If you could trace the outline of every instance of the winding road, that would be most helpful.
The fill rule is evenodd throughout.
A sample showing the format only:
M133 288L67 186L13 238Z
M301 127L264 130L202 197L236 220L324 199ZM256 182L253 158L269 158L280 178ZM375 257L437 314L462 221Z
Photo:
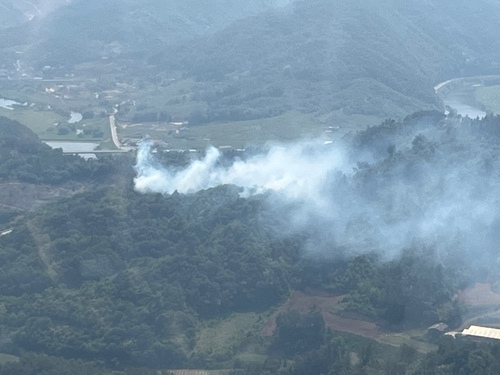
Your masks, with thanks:
M114 145L119 149L122 149L122 147L118 139L117 132L115 115L117 112L115 108L114 114L109 116L109 121L111 134Z
M441 88L455 80L458 80L459 78L455 79L451 79L444 82L442 82L435 86L434 87L435 92L437 93Z

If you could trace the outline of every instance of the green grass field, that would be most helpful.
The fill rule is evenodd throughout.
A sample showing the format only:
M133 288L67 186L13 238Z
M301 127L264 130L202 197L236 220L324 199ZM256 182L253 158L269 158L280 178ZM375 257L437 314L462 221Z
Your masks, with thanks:
M194 351L216 355L235 354L244 341L254 335L260 335L260 331L265 323L265 318L259 318L259 314L253 313L236 313L223 320L213 322L199 331Z
M49 129L55 129L55 123L68 121L67 119L51 111L40 111L33 108L26 107L14 106L14 110L9 110L0 108L0 115L18 121L27 126L43 139L45 134L50 133ZM56 135L57 131L55 131Z
M290 141L307 138L314 138L320 136L324 130L322 126L318 125L312 116L297 112L289 112L280 116L266 119L247 121L209 124L189 127L188 129L175 134L179 127L146 124L129 126L125 128L119 127L119 135L121 139L133 138L139 134L147 134L156 139L160 139L168 143L168 148L175 149L205 148L210 145L217 146L230 146L234 148L242 148L249 144L255 143L260 144L270 141Z
M194 110L207 108L207 103L194 100L192 96L192 89L195 84L194 79L185 79L157 85L155 84L147 84L128 94L128 99L136 102L136 106L132 107L128 115L130 118L137 112L150 112L165 111L171 115L176 119L182 119L188 117Z
M210 139L210 143L216 146L230 145L234 147L243 147L249 142L263 143L267 141L290 141L305 138L311 138L319 136L323 132L323 128L317 125L312 117L306 114L291 111L276 117L267 119L247 121L212 124L201 126L191 127L189 131L190 135L199 139Z
M55 96L49 95L42 91L41 87L37 88L33 83L29 83L17 88L2 90L0 96L6 98L14 100L20 103L32 103L41 104L46 106L49 105L53 107L61 105L62 103L61 99L56 98Z
M75 130L71 130L68 134L62 135L58 133L57 123L68 126L69 114L72 111L84 113L86 111L101 111L105 110L98 105L98 101L86 87L83 81L76 81L63 84L56 82L29 81L21 83L14 87L1 90L0 97L17 101L24 105L14 105L12 110L0 108L0 116L4 116L23 123L36 133L42 140L92 141L97 142L111 138L108 118L97 115L93 118L83 120L76 124L76 129L99 129L103 135L94 138L91 134L83 134L77 135ZM54 92L46 92L45 89L54 89Z
M103 137L95 138L89 135L77 135L74 130L65 135L59 135L55 123L66 124L68 119L64 114L73 111L84 113L85 111L108 112L113 108L119 108L118 119L128 127L118 126L119 137L123 141L140 139L146 135L167 142L170 149L203 149L210 145L242 148L250 144L260 144L270 141L278 141L287 142L307 138L315 138L323 134L327 126L334 126L331 137L337 137L354 130L381 122L372 116L354 116L344 114L342 110L323 114L319 119L310 114L291 111L275 117L256 120L221 123L214 123L198 126L188 126L187 130L167 123L132 123L136 114L141 115L164 112L171 115L174 122L185 119L194 111L207 109L208 104L193 95L198 84L194 79L171 80L156 84L145 82L134 84L110 84L110 89L106 90L106 84L99 89L99 85L82 79L69 82L29 81L0 91L0 97L15 100L29 106L15 106L14 110L0 109L0 114L23 123L45 140L90 141L99 141L102 149L113 149L108 120L98 115L90 120L84 120L77 124L77 129L83 129L84 122L88 127L100 129ZM99 95L95 97L95 90L99 91Z
M405 344L414 348L419 352L425 354L437 349L437 345L430 343L425 341L425 331L421 330L415 330L411 331L407 331L399 333L389 334L382 336L378 341L389 345L398 347Z
M496 114L500 114L500 85L494 85L496 86L480 87L478 88L475 93L477 101L484 106L487 111L492 112Z
M65 135L59 135L55 123L66 124L69 119L49 110L40 110L33 107L28 107L14 106L14 110L0 108L0 116L4 116L17 121L27 126L43 140L63 140L86 141L98 141L112 138L111 137L109 125L109 121L107 117L103 118L97 116L92 119L83 120L76 124L77 129L85 129L85 127L96 128L100 129L103 133L103 137L94 138L89 135L82 135L78 136L75 132L71 132Z

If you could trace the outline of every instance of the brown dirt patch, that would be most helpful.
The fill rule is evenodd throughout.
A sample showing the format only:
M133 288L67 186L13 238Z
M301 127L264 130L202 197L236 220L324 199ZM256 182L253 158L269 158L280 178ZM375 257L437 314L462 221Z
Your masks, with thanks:
M490 284L482 283L477 283L472 287L468 288L460 292L457 297L463 304L470 308L469 311L474 314L462 323L461 329L466 328L473 324L485 325L489 327L500 327L500 294L493 291Z
M382 333L379 327L373 322L344 318L334 314L326 312L322 312L323 317L327 326L334 330L338 331L345 332L364 337L373 339L377 339L381 337Z
M489 306L500 305L500 295L492 290L490 284L480 283L476 283L474 287L468 288L459 293L458 297L465 305L470 306Z
M320 310L327 326L336 331L346 332L365 337L375 339L379 338L382 333L380 329L375 323L366 321L340 317L334 313L341 310L339 304L345 296L332 296L324 293L312 292L306 292L294 291L291 296L269 319L261 332L263 336L272 336L276 328L276 320L279 314L283 313L290 310L295 310L302 314L306 314L314 307Z

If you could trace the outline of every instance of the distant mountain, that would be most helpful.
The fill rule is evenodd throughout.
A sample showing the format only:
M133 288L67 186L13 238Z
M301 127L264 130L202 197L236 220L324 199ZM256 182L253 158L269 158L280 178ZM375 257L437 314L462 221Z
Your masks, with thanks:
M29 1L9 0L0 0L0 29L16 26L23 23L43 18L65 5L69 4L74 0L33 0Z
M22 58L39 70L47 65L68 68L82 62L111 58L114 63L127 65L127 74L139 77L162 77L176 71L177 76L196 78L197 84L190 96L202 104L202 109L196 108L190 117L192 123L243 120L276 116L292 109L304 112L336 116L362 115L376 118L399 117L420 109L438 109L440 105L432 88L437 83L452 77L498 73L500 69L500 33L496 22L500 17L500 4L491 0L466 1L436 0L413 1L379 0L314 0L302 1L280 0L255 0L249 1L219 0L210 2L199 0L75 0L42 18L37 18L22 27L5 29L0 45L9 46L24 44L26 52ZM3 0L9 10L16 9L11 1Z
M246 1L218 0L214 1L190 0L74 0L67 6L61 8L32 27L31 36L37 39L36 47L32 49L32 56L47 63L61 62L67 65L99 58L107 52L108 46L112 42L114 49L124 53L151 50L171 43L183 41L193 37L212 33L225 27L236 20L274 8L286 6L291 0L256 0Z
M7 3L5 0L0 3L0 28L2 29L14 26L24 21L23 16L21 12L13 7L11 3Z
M417 109L437 107L438 103L432 87L439 81L462 75L498 73L500 57L500 35L496 20L500 15L500 5L488 0L474 2L442 0L430 0L422 2L384 0L372 1L309 0L295 3L284 11L272 11L238 21L212 36L182 45L150 60L159 66L180 70L206 84L199 91L200 97L208 101L211 108L204 118L213 119L223 110L262 107L261 114L269 113L271 107L284 111L293 108L301 111L326 113L340 110L347 114L360 114L380 116L402 116Z

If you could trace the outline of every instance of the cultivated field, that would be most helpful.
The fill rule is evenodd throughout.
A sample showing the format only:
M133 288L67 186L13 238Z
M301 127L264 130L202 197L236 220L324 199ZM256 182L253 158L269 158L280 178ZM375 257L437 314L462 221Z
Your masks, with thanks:
M492 86L484 87L479 87L476 91L476 95L477 101L483 105L486 110L492 112L496 114L500 114L500 85L496 85Z
M379 338L382 334L381 330L375 323L367 321L346 318L336 315L344 308L340 304L344 296L330 296L325 294L315 295L306 294L302 292L295 291L292 295L269 319L265 326L261 331L264 336L272 336L276 328L276 320L278 315L289 310L295 310L302 314L308 313L312 308L316 308L320 310L327 326L337 331L346 332L368 338L375 339Z
M153 138L165 141L169 149L204 149L210 145L218 147L223 146L230 146L234 148L242 148L253 143L262 144L269 141L289 141L306 138L315 138L325 133L324 129L316 123L312 116L296 112L290 112L272 118L257 120L221 123L214 123L196 126L178 126L167 123L153 123L119 124L118 130L119 138L123 140L132 139L136 140L147 134Z
M399 347L404 344L414 347L418 351L422 353L426 353L436 349L436 345L426 342L425 334L426 330L417 330L402 332L387 332L380 328L375 322L364 320L347 318L339 315L345 307L341 303L344 296L333 296L323 293L307 293L295 291L291 296L268 320L261 332L263 336L272 336L276 328L276 320L278 315L289 310L295 310L302 314L306 314L313 308L320 310L326 325L333 330L348 333L353 335L375 340L381 343Z
M482 283L476 283L473 287L469 287L456 296L463 303L466 308L466 312L464 315L464 321L460 329L468 328L472 324L487 325L491 327L500 327L500 294L492 290L492 286L490 284Z
M236 313L223 320L215 322L201 329L198 335L196 344L194 350L198 352L213 353L214 355L227 353L227 351L234 351L236 347L242 343L252 332L258 331L258 327L261 327L263 321L259 314L253 313Z

